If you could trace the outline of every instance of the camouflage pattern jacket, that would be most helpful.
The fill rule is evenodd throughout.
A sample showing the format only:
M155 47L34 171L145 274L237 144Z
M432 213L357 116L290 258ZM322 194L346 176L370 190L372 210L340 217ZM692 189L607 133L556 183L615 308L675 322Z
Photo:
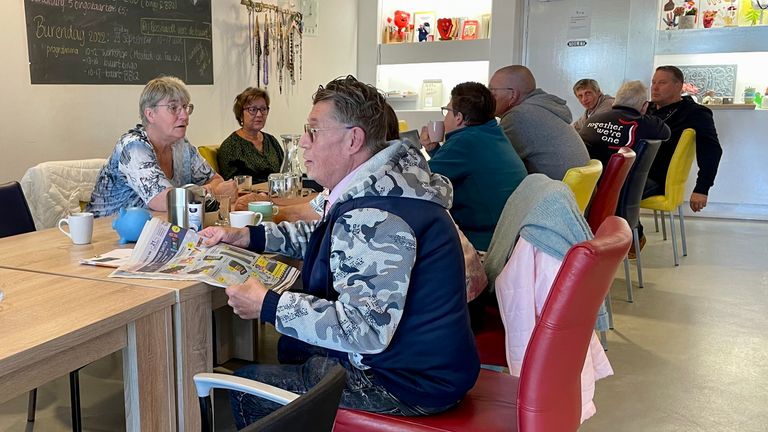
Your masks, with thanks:
M437 407L456 402L473 386L479 372L479 362L467 315L463 257L455 227L447 211L451 204L452 188L448 179L431 172L418 150L398 141L365 162L339 198L321 221L259 225L251 230L251 246L256 250L266 250L304 259L303 278L305 293L267 293L260 318L275 324L277 331L310 344L348 353L351 363L361 369L370 369L385 388L403 401L417 405Z

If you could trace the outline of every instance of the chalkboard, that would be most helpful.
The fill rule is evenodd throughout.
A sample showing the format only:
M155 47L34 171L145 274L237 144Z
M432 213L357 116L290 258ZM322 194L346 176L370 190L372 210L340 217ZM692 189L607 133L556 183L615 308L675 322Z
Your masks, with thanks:
M25 0L25 7L31 84L143 84L159 75L175 75L189 84L213 84L211 5L209 0Z

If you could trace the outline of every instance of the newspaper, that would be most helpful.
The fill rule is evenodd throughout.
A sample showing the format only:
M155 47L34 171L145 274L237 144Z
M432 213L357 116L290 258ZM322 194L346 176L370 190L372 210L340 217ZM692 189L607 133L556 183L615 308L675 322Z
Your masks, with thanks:
M193 280L200 281L219 287L242 283L250 277L255 276L268 288L280 293L290 288L299 275L299 270L286 264L238 247L222 243L212 246L204 246L204 239L191 229L181 228L154 217L145 226L135 246L128 262L115 270L109 277L183 280Z

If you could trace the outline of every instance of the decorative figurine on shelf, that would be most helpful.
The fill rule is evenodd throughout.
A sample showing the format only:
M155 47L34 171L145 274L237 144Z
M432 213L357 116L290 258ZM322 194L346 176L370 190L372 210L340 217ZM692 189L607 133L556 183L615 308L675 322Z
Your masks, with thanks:
M708 10L703 12L703 27L706 28L711 28L713 24L716 17L718 11L716 10Z
M437 22L438 31L440 36L440 40L449 40L453 38L450 37L453 28L453 24L452 19L448 18L439 18Z
M430 24L427 22L420 24L418 30L419 35L418 40L420 42L426 42L431 31Z
M400 10L396 10L394 13L394 24L398 30L397 35L398 41L406 41L406 30L408 29L410 21L410 13Z

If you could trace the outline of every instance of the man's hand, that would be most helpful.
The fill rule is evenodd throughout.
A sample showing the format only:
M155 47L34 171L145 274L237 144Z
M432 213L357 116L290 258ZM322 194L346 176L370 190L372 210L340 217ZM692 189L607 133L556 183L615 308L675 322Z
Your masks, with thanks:
M228 305L232 307L235 314L244 319L254 319L259 318L263 303L267 290L257 278L249 278L244 284L228 286L225 291L229 298Z
M697 212L701 211L702 209L706 207L707 203L708 197L707 195L693 192L691 195L689 203L690 203L690 207L692 211Z
M212 226L204 229L197 234L205 238L205 246L212 246L221 242L240 247L247 248L250 244L250 232L247 227L241 228L237 228Z
M428 152L433 150L440 144L436 142L431 142L431 139L429 137L427 127L423 126L420 132L419 139L422 145Z

